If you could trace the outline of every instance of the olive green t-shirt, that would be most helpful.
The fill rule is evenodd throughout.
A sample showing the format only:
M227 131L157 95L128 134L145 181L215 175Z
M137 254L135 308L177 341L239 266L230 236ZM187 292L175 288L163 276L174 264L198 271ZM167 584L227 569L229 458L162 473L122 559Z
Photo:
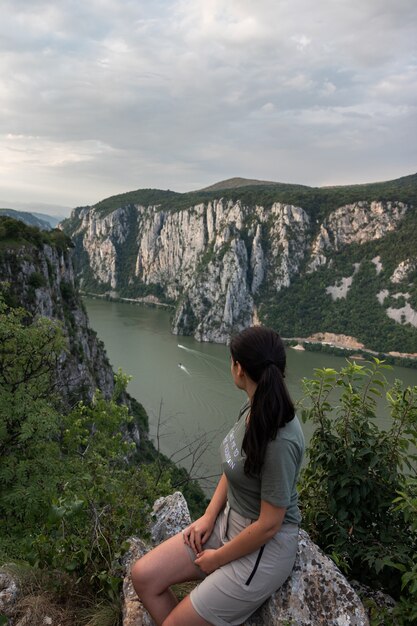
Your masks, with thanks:
M246 456L242 449L242 444L245 432L246 423L244 415L235 424L220 445L222 468L228 480L228 500L231 507L243 516L252 519L259 519L261 500L264 500L277 507L285 507L286 511L283 523L300 524L301 516L298 506L298 497L296 486L304 451L304 438L298 418L296 417L279 430L275 439L270 441L267 446L264 463L260 475L256 477L248 477L244 472L244 464Z

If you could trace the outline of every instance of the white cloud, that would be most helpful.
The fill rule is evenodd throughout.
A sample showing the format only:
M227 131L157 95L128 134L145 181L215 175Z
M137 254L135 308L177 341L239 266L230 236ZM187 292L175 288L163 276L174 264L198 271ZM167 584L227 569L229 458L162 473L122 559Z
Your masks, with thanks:
M299 36L295 36L291 37L292 41L294 41L298 50L302 51L306 48L311 44L311 39L307 37L304 35L297 35Z
M337 90L336 86L330 81L326 80L325 80L320 91L320 93L324 96L330 96L334 94Z
M285 86L296 90L303 91L307 90L313 87L314 83L312 79L304 74L298 74L294 76L285 80L284 83Z
M75 205L124 189L152 186L182 190L234 175L320 184L329 181L329 168L333 182L362 182L409 173L415 169L416 145L415 104L417 100L415 25L417 6L414 0L369 0L359 6L345 0L322 0L318 5L304 0L261 0L255 4L252 0L95 0L62 0L56 4L47 0L7 0L2 4L0 24L0 134L2 167L7 169L7 179L0 179L3 185L14 185L17 195L24 179L43 202L66 186L66 204L72 192Z

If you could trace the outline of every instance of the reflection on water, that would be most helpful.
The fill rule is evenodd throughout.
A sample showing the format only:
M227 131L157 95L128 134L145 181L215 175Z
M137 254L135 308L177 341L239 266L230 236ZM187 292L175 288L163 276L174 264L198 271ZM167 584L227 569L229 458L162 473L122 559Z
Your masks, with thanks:
M170 332L170 317L166 310L148 308L126 303L111 302L86 298L85 302L91 325L103 341L114 369L120 367L133 378L128 387L129 392L143 404L149 415L150 435L164 453L189 467L193 460L187 457L190 448L196 447L204 454L194 462L193 473L197 476L209 476L220 472L218 449L221 440L236 419L239 409L245 400L245 394L234 386L230 373L230 358L228 348L223 345L196 342L193 338L173 336ZM289 349L287 353L287 384L294 401L300 400L302 393L301 379L314 377L314 368L331 367L338 369L346 364L346 359L323 353L301 352ZM392 381L396 377L401 379L408 385L417 383L416 369L395 368L393 372L388 372L387 378ZM303 428L307 441L312 431L308 423ZM380 421L387 424L389 418L385 415Z

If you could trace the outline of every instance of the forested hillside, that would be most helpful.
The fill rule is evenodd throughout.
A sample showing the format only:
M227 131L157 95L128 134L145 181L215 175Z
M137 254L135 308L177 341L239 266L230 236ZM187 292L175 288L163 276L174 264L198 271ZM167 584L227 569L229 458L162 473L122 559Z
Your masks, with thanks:
M417 353L417 256L414 241L417 222L417 174L388 182L342 187L320 188L251 181L246 187L244 179L225 181L205 190L182 194L171 191L144 189L106 199L93 206L75 209L70 218L62 223L63 230L72 238L77 251L77 269L83 290L118 297L150 299L174 306L173 333L193 335L197 340L227 342L231 333L258 319L273 326L285 337L307 338L318 333L331 333L355 338L357 343L378 353Z
M282 289L278 297L267 289L260 296L260 314L263 319L280 330L286 337L305 337L321 331L354 336L367 347L386 353L392 351L417 353L417 319L407 317L407 312L417 311L417 252L416 247L417 211L411 210L394 231L388 233L382 238L360 244L354 243L332 254L331 262L313 272L301 273L290 286ZM392 279L396 271L405 260L409 260L408 271ZM342 288L344 281L352 281L347 290ZM387 316L387 308L392 316Z
M137 402L125 403L128 377L119 371L107 399L100 389L70 407L62 401L57 366L69 349L71 336L66 329L66 317L42 316L40 306L60 312L68 296L68 287L63 287L71 269L72 244L62 232L44 233L4 217L0 222L0 265L5 276L14 280L0 284L0 573L3 581L11 577L20 584L20 594L0 617L1 624L26 623L43 626L46 618L64 626L120 626L122 618L120 596L126 539L133 534L146 537L148 516L155 498L182 488L195 518L204 504L201 491L184 471L156 452L146 435L146 416ZM389 387L384 375L386 364L377 361L360 365L349 363L340 372L330 369L317 370L315 379L304 381L305 396L299 408L301 416L312 423L314 431L300 485L303 526L314 540L333 558L345 574L365 584L364 598L374 623L389 626L413 626L417 617L417 494L416 489L417 387L404 389L400 381ZM390 593L397 603L394 609L381 608L373 600L372 588ZM389 430L378 428L379 403L385 398L393 421ZM135 442L129 435L135 422L141 429L140 442ZM71 313L78 305L77 284L73 283ZM381 253L383 249L370 249L369 254ZM89 354L78 354L80 364Z
M119 624L121 613L122 557L128 547L126 540L134 534L146 536L148 517L155 498L183 489L195 516L205 503L204 493L185 471L157 452L148 437L148 419L143 407L125 391L129 377L121 372L113 373L102 344L91 329L74 280L72 243L60 230L44 232L7 217L0 217L0 575L2 584L11 576L18 582L20 594L5 616L2 612L4 594L0 598L0 624L27 623L36 626L51 622L67 626L98 623Z

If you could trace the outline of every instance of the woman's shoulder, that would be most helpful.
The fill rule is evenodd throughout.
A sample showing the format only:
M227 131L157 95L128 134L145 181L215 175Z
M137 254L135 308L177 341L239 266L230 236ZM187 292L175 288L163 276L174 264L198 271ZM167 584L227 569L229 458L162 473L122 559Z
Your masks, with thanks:
M246 400L240 408L237 420L238 422L241 418L241 417L247 414L249 410L251 405L249 400Z
M286 423L283 427L279 428L275 441L279 444L280 441L289 441L303 449L305 447L305 443L304 436L299 419L296 414L293 419Z

